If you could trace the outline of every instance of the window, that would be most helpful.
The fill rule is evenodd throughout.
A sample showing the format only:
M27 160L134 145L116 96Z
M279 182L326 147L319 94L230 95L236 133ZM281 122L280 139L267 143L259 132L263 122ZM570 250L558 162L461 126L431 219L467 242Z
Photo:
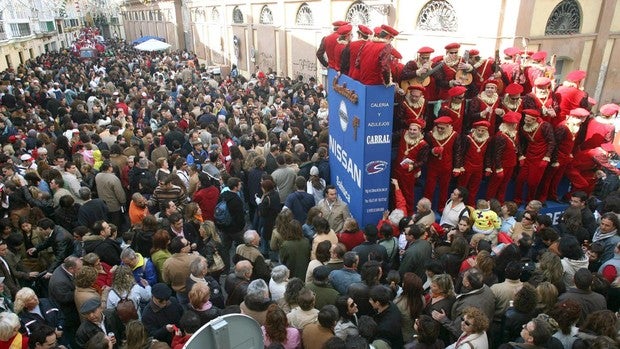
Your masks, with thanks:
M573 0L563 0L553 10L546 24L545 35L566 35L579 33L581 24L581 9L577 1Z
M29 23L12 23L10 24L12 35L15 37L22 37L31 35L31 31Z
M54 22L52 21L43 21L39 22L40 27L40 31L45 33L46 32L53 32L55 29Z
M313 24L313 18L312 11L308 5L309 4L303 3L300 7L297 13L296 20L296 25L303 26L312 26Z
M233 18L233 23L238 24L242 24L244 21L243 15L241 11L238 6L233 9L233 14L232 12Z
M212 10L211 15L211 21L214 23L219 23L220 21L220 14L218 10L214 7Z
M110 20L110 24L113 25L119 25L119 21L118 17L111 17Z
M271 11L267 5L266 5L262 7L260 14L259 23L262 24L273 24L273 15Z
M362 24L365 25L369 24L370 19L369 14L369 9L367 5L360 1L359 2L353 3L347 12L346 17L346 21L347 21L354 25Z
M423 7L418 17L417 24L417 30L432 31L456 32L458 28L458 22L455 11L450 3L444 0L432 0Z

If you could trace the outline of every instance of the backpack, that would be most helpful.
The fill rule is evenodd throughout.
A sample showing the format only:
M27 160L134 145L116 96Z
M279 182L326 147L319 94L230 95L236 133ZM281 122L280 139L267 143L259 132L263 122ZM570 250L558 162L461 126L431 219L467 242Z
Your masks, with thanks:
M229 210L227 206L227 203L225 199L220 200L215 207L214 215L215 223L220 226L226 227L231 225L233 220Z
M116 306L116 311L119 318L121 322L125 324L132 320L138 320L138 314L136 306L132 300L128 298L128 295L122 297L113 289L112 291L117 294L120 298Z

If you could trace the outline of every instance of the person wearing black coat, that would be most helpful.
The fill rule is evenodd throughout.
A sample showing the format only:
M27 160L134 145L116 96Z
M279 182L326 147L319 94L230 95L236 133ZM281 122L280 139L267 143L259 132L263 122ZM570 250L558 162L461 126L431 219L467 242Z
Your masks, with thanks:
M229 252L234 242L241 245L243 242L243 230L246 223L244 205L240 196L241 194L241 179L234 177L230 177L227 182L228 190L221 193L218 202L226 200L227 208L232 218L232 223L226 227L216 223L221 232L222 242L224 249L225 255L221 255L228 269L230 265L230 257Z
M58 305L53 300L46 298L38 298L38 305L40 313L35 312L36 308L30 311L25 308L18 314L22 326L22 330L29 335L35 328L41 325L47 325L59 331L64 331L65 314L60 310Z
M157 340L171 344L174 332L172 325L178 326L181 317L183 313L183 308L177 301L176 297L172 297L172 291L165 283L158 283L152 287L152 298L143 311L142 316L142 321L149 335Z
M34 255L38 251L42 251L50 247L52 247L54 259L47 269L48 273L50 274L64 261L66 257L70 256L74 253L73 235L61 226L57 225L50 218L45 218L39 221L38 226L42 231L42 235L47 237L44 241L35 247L31 248L26 252L30 255Z
M100 332L104 333L107 337L108 333L113 333L116 341L113 348L120 348L125 336L123 323L118 316L115 308L105 309L101 306L101 300L97 297L88 300L81 306L80 313L84 315L85 319L80 325L76 333L76 342L79 348L85 348L89 340L95 335Z
M93 252L99 256L101 261L109 265L119 265L121 261L120 256L122 250L119 242L114 239L111 235L111 229L109 224L104 221L96 221L93 226L93 234L86 235L83 239L84 243L84 250L85 254Z
M74 299L75 284L73 280L75 274L82 268L82 260L73 256L66 259L61 266L55 270L50 278L48 287L49 291L49 298L59 306L61 313L65 315L64 333L60 344L68 344L75 345L75 332L79 326L80 322Z

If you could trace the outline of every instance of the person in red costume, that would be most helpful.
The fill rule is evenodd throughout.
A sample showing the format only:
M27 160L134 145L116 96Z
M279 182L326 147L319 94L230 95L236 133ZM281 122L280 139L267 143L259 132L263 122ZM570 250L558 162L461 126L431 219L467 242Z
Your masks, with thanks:
M556 93L561 96L560 105L560 112L559 116L562 121L570 111L577 108L583 108L588 109L588 95L581 87L581 82L586 78L586 72L582 70L576 70L568 73L564 82L557 88Z
M394 166L394 172L393 177L397 180L406 204L406 215L412 215L415 207L414 194L414 188L416 180L420 175L422 167L427 162L429 151L429 145L424 139L424 135L423 130L425 126L424 120L420 119L412 119L407 130L403 134Z
M577 108L570 113L566 120L561 122L554 130L554 135L556 143L556 148L552 157L550 166L548 166L544 174L538 197L541 202L545 202L548 199L558 201L557 190L561 179L573 160L573 150L575 142L575 136L579 130L583 118L588 116L589 112L582 108Z
M417 50L417 59L408 61L403 68L400 79L402 81L406 81L411 84L419 84L425 87L424 96L427 101L432 101L436 100L435 91L435 79L430 73L432 63L429 56L435 51L430 47L424 46Z
M481 93L470 101L467 114L469 119L473 122L481 121L485 121L489 122L489 133L492 137L496 130L496 119L503 116L506 112L500 107L500 99L497 92L498 81L496 80L490 79L485 81L482 85L484 89Z
M587 124L583 124L582 128L585 128L584 137L584 141L578 144L578 150L585 150L598 147L605 143L609 143L613 141L614 134L615 130L616 116L620 110L619 106L613 103L601 106L599 111L600 115L592 119L587 120Z
M521 94L523 91L523 86L516 83L512 83L505 87L505 94L501 101L500 106L505 112L509 112L509 111L521 113L522 109L523 109L522 105L522 101Z
M449 96L449 90L453 87L462 85L461 81L456 79L456 74L459 69L469 73L473 73L473 68L471 64L463 62L462 58L458 55L460 47L460 44L456 43L452 43L445 46L446 54L443 59L434 63L434 67L442 61L444 62L444 66L435 73L435 79L438 91L437 99L446 100Z
M464 187L468 189L469 193L466 204L472 206L475 204L477 195L482 179L485 166L489 168L489 161L487 149L490 142L489 133L490 123L487 121L478 121L473 124L472 132L466 136L462 137L462 144L459 152L455 153L455 167L453 171L453 176L458 177L457 183L459 187Z
M357 80L359 76L359 65L360 53L362 49L368 42L370 35L372 35L372 31L367 27L360 24L357 31L358 36L358 40L350 42L343 50L340 61L340 70L342 74L345 74L354 79Z
M339 36L338 37L334 49L333 60L329 61L332 68L340 72L341 68L341 61L342 53L345 48L351 40L351 36L352 26L349 24L342 26L338 28L337 32ZM333 65L331 62L333 61Z
M565 175L569 180L571 184L571 192L582 191L589 195L591 194L596 183L596 171L604 168L610 171L616 175L620 175L620 171L608 161L614 150L613 143L605 143L598 147L577 152L574 156L572 163L566 171Z
M537 199L536 195L545 170L550 161L555 148L555 140L551 124L543 120L539 111L531 109L523 109L524 119L524 123L520 132L523 154L519 159L521 167L515 183L515 197L513 201L518 204L522 203L523 188L526 183L528 188L527 201Z
M535 85L535 80L539 77L545 76L546 72L549 68L546 64L547 52L545 51L540 51L532 54L530 61L525 69L526 82L524 85L524 90L528 93L532 91L532 89Z
M427 168L426 181L424 191L424 197L428 198L433 202L434 193L438 183L439 189L439 211L443 211L444 206L448 199L448 191L454 163L453 162L454 156L458 143L459 135L453 130L451 117L443 116L437 118L434 122L435 127L427 134L426 141L431 149L427 163Z
M432 108L429 108L428 104L424 96L425 88L420 85L411 85L407 88L407 92L402 100L399 104L399 108L397 110L398 115L397 122L394 123L395 127L401 130L408 126L414 119L421 119L427 124L431 122L433 116L432 112L433 112Z
M469 61L468 63L472 65L473 69L472 73L473 75L473 79L469 89L468 90L472 95L467 97L469 100L479 93L484 89L483 83L488 80L494 77L494 73L493 69L494 65L494 58L489 58L483 59L481 58L479 50L475 49L471 49L469 52Z
M448 92L449 99L443 102L437 116L449 116L452 120L452 126L455 132L461 134L465 128L466 132L470 127L469 120L464 120L466 115L465 110L466 112L465 94L467 90L464 86L454 86Z
M560 102L561 96L556 94L551 91L551 80L545 76L536 78L533 90L522 98L523 109L534 109L539 111L543 120L549 122L555 127L566 118L559 118Z
M339 28L350 23L343 21L336 21L332 23L333 27L333 32L323 38L318 49L317 48L316 56L319 61L325 68L330 67L334 68L328 63L331 61L333 65L334 55L334 49L339 35L337 32L338 28Z
M382 25L377 34L376 32L373 40L368 42L361 51L359 68L360 74L357 80L364 85L388 85L392 83L391 77L392 59L392 53L393 49L391 45L392 39L400 33L389 25Z
M519 53L519 49L515 47L511 47L504 49L504 61L500 65L502 79L505 85L515 82L522 75L521 72L520 62L518 61Z
M500 125L498 131L493 138L490 159L490 167L485 168L485 175L490 178L486 196L488 200L495 198L503 204L504 202L507 185L511 179L518 162L519 150L518 125L521 119L521 114L516 112L509 111L504 116L503 121Z

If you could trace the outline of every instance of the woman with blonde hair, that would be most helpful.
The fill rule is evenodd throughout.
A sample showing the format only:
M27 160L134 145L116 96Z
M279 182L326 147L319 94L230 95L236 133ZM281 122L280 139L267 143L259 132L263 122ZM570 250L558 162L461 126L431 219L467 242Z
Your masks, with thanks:
M275 223L271 238L269 245L271 250L275 252L278 252L284 241L283 237L289 234L290 224L293 219L293 215L291 210L282 210L276 217Z
M211 292L208 284L203 282L199 282L194 284L188 294L189 302L187 311L195 313L200 319L202 325L203 325L223 314L222 311L213 305L210 300Z
M145 304L149 302L151 298L151 287L145 279L142 279L142 285L137 284L131 268L125 265L118 266L114 274L112 285L109 291L106 303L106 308L110 309L116 307L119 302L123 299L131 300L138 311L141 303Z
M219 270L213 270L216 264L216 258L224 256L224 248L214 223L208 219L207 221L203 222L199 229L199 233L202 240L202 248L198 250L200 254L206 258L208 267L210 270L209 274L215 279L219 281L220 275L225 271L225 267L218 271Z
M74 298L76 309L80 309L83 304L88 300L92 298L97 298L101 299L101 295L95 288L95 282L97 278L98 274L97 270L93 267L83 266L80 270L75 276L74 282L76 287L74 293ZM103 299L101 304L105 304L105 299ZM83 315L79 314L81 318L84 319Z
M558 298L558 291L556 287L551 282L545 281L540 283L536 286L537 298L537 308L538 312L542 312L546 313L552 309L557 302Z
M62 336L62 326L64 323L64 314L61 314L56 304L46 298L38 298L35 292L31 288L23 287L16 293L14 304L14 311L19 317L25 328L28 333L33 329L41 325L48 325L54 328L58 337Z
M431 300L426 304L423 313L429 316L432 316L432 312L436 310L443 313L450 314L452 310L452 306L456 300L453 281L450 275L444 273L433 276L432 281L431 279L430 293ZM440 333L439 338L443 340L445 344L450 342L450 334L445 327L438 323L440 327Z
M148 349L153 342L153 338L148 336L148 333L144 325L141 321L137 320L133 320L128 322L126 326L126 340L121 349Z

